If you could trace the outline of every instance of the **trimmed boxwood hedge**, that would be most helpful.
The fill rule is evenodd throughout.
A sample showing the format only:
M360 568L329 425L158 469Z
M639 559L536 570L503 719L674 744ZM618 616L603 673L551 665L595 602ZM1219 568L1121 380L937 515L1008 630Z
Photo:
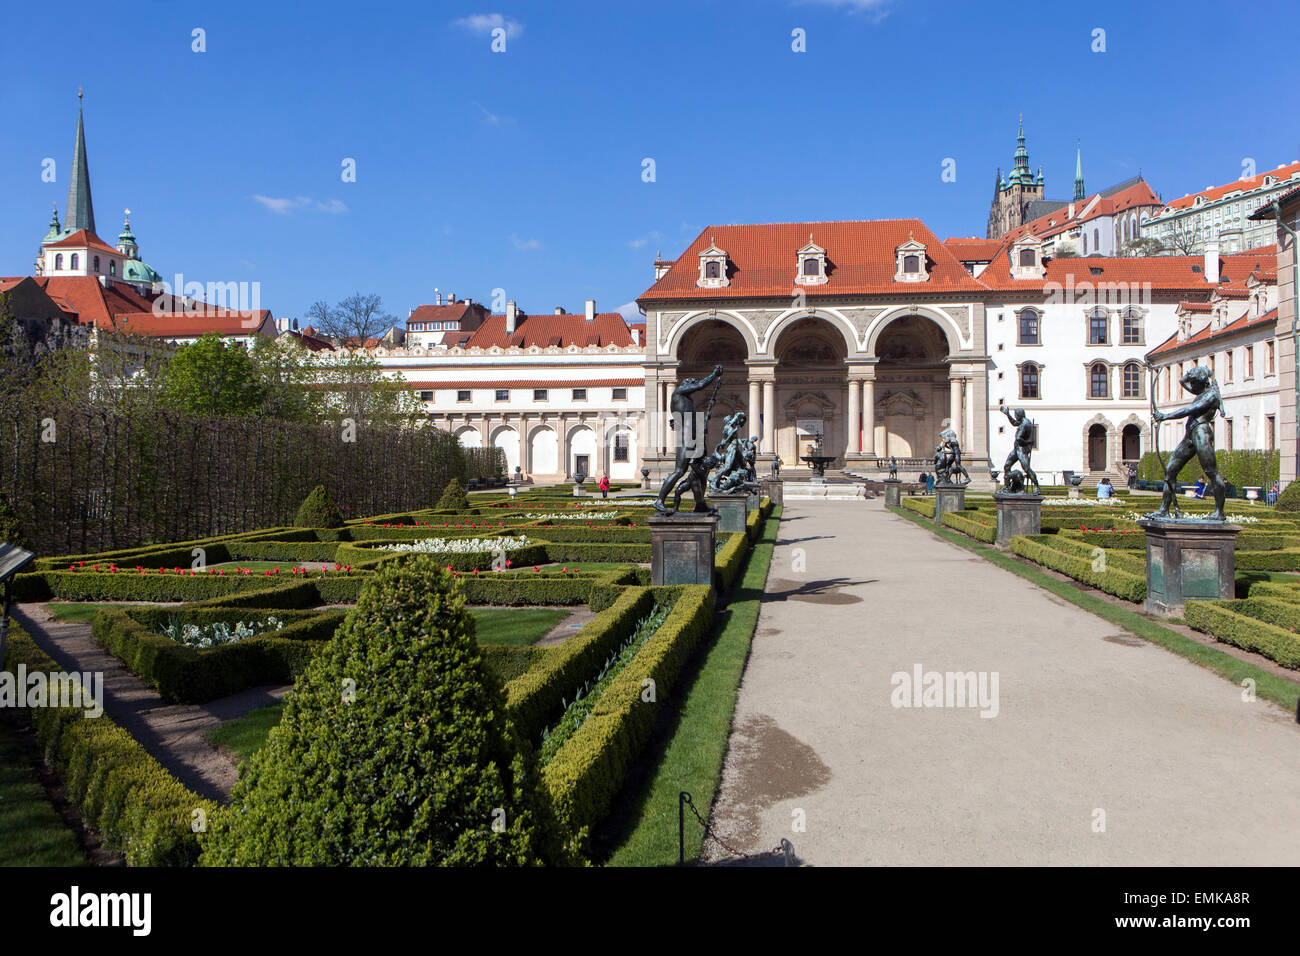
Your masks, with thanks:
M962 511L960 512L945 512L941 518L941 523L977 540L987 543L993 543L996 539L996 524L991 524L986 520L982 520L983 512Z
M339 545L337 561L356 567L373 567L384 561L415 552L386 551L376 545ZM430 555L440 566L463 572L476 570L483 571L491 570L497 553L490 551L471 553L454 553ZM545 563L549 560L549 548L545 542L535 541L527 545L505 552L506 558L514 568Z
M1296 571L1300 571L1300 549L1282 549L1262 551L1249 551L1238 548L1235 553L1236 567L1241 570Z
M727 593L742 568L751 547L748 535L740 533L731 533L720 549L715 552L715 576L719 593Z
M130 734L105 715L88 720L81 709L46 707L23 710L34 726L47 764L57 772L64 794L90 829L97 833L108 851L124 853L128 866L187 866L196 863L200 850L198 837L192 828L196 810L211 818L218 806L187 789L156 761ZM58 672L64 669L40 649L22 629L13 624L9 630L4 665L12 673L21 663L31 672Z
M1239 612L1235 609L1251 605L1250 599L1246 601L1187 601L1184 610L1184 618L1191 627L1211 635L1217 640L1259 653L1288 668L1300 668L1300 638L1291 630Z
M204 703L257 685L291 682L332 635L344 618L343 611L327 611L296 620L278 631L209 649L197 649L179 643L156 631L165 621L168 612L106 609L95 615L92 634L104 647L170 703ZM249 618L249 613L208 609L193 615L195 623L207 623L212 617L239 620ZM254 616L263 617L276 613L273 609L263 609ZM189 624L191 615L173 611Z
M553 649L540 664L507 685L507 707L521 733L530 740L538 740L544 728L562 711L561 700L572 698L579 687L594 674L627 637L640 619L648 614L654 603L654 595L648 587L628 587L613 604L601 612L578 633Z
M542 770L542 778L550 794L556 818L581 849L592 826L605 815L626 780L629 771L649 739L663 704L667 702L687 660L711 631L713 604L709 589L703 586L685 586L666 619L605 690L585 721ZM653 700L646 700L647 687L653 687Z
M933 519L935 507L935 502L933 498L925 497L906 497L901 500L901 507L929 518Z
M133 571L122 571L118 573L51 571L17 575L14 580L14 596L17 601L45 601L54 598L75 601L113 602L117 601L176 602L202 601L235 593L263 590L277 578L289 584L293 575L237 574L140 574ZM364 577L338 574L311 580L325 597L323 603L354 601Z
M1010 543L1012 552L1031 561L1129 601L1142 602L1146 595L1145 560L1131 558L1118 551L1105 551L1105 571L1093 570L1093 547L1051 535L1012 536ZM1135 568L1141 568L1140 574Z

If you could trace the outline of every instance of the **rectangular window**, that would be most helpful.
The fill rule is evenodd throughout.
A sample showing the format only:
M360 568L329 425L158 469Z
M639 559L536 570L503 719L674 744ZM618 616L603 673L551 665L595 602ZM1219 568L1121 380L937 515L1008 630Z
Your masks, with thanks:
M1254 378L1254 346L1247 346L1245 349L1245 364L1244 375L1245 379L1249 380Z
M629 459L629 445L628 436L623 433L617 433L614 440L613 459L616 462L627 462Z
M1232 350L1225 350L1224 368L1225 382L1233 382L1233 368L1234 366Z
M1227 452L1233 450L1233 419L1224 419L1224 448Z
M1040 397L1040 379L1038 366L1031 364L1020 367L1020 399L1036 399Z
M1123 394L1125 398L1141 398L1141 369L1136 363L1130 363L1124 366L1123 377Z
M1266 416L1265 436L1266 450L1272 451L1275 447L1276 423L1276 416L1272 415Z
M1276 373L1276 368L1275 364L1276 354L1275 343L1272 341L1268 341L1266 351L1266 374L1272 375Z
M1138 316L1130 314L1126 314L1123 318L1122 342L1126 345L1136 345L1141 344L1141 331L1140 320Z
M1100 362L1092 366L1090 372L1090 394L1092 398L1108 398L1108 388L1109 368Z
M627 400L627 391L626 387L616 387L612 389L612 400Z
M572 400L577 401L585 401L587 398L587 390L584 388L574 388L572 391Z
M499 402L509 401L509 389L495 389L495 400Z
M533 400L538 402L547 401L548 395L548 390L543 388L542 389L533 389Z
M424 330L424 323L413 323L408 326L408 331L415 332L419 332Z
M1089 345L1103 345L1107 344L1108 327L1108 316L1104 313L1095 313L1090 317L1089 334Z
M471 390L457 390L457 402L469 402L471 399Z
M1026 309L1019 314L1019 345L1040 345L1039 315L1032 310Z
M419 391L419 399L424 402L434 402L434 392L430 390Z

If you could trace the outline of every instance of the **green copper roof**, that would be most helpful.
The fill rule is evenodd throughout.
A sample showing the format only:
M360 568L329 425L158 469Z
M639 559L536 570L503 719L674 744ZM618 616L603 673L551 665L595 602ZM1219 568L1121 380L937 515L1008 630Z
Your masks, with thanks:
M65 231L70 233L84 229L94 232L95 228L87 157L86 153L83 116L79 105L78 123L74 149L73 168L70 180L64 227Z
M1077 144L1076 151L1076 168L1074 182L1074 193L1073 197L1074 201L1079 201L1085 198L1086 194L1084 186L1084 180L1081 161L1081 148Z

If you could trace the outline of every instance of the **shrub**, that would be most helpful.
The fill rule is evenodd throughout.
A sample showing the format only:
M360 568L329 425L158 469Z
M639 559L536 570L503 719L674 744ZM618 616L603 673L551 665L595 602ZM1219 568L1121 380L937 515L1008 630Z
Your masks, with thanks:
M1280 452L1248 449L1230 451L1221 449L1216 451L1216 465L1220 475L1225 481L1233 485L1239 495L1244 495L1244 487L1267 487L1280 476ZM1138 470L1139 478L1150 481L1164 480L1164 471L1155 453L1148 451L1141 457ZM1179 482L1194 483L1205 475L1197 458L1193 458L1181 471L1178 478Z
M21 523L5 496L0 493L0 542L6 542L26 549L28 540L24 533Z
M436 505L434 510L448 510L463 511L469 509L469 502L467 494L457 478L453 477L445 487Z
M906 497L901 500L901 506L906 509L932 519L934 515L935 500L931 497Z
M344 525L342 514L328 494L324 485L317 485L304 500L298 511L293 524L301 528L338 528Z
M1096 548L1047 535L1012 536L1010 543L1011 550L1017 555L1126 600L1136 602L1144 601L1146 594L1145 561L1128 555L1123 552ZM1102 551L1105 561L1100 563L1093 551Z
M1300 668L1300 637L1290 629L1239 613L1232 609L1247 603L1234 601L1187 601L1184 611L1185 620L1191 627L1210 634L1217 640L1259 653L1288 668Z
M1300 481L1292 481L1280 494L1274 507L1281 512L1300 512Z
M558 861L559 853L530 748L517 746L505 717L505 694L474 638L474 621L451 577L427 556L417 555L388 563L364 589L341 629L303 675L267 745L246 763L229 812L219 816L205 843L204 865L516 865ZM355 681L355 696L344 691Z
M981 516L978 512L966 511L964 512L945 512L941 518L941 523L977 540L987 543L992 543L996 541L997 532L996 523L991 524L985 520L980 520Z

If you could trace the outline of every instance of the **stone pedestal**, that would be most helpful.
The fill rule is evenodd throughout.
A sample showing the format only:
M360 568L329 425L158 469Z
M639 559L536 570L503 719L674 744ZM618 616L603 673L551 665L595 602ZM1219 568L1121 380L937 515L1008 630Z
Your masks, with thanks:
M885 503L886 507L901 507L901 481L897 479L885 479L884 486Z
M739 493L712 493L707 496L708 505L718 511L718 530L725 532L745 532L746 526L749 494L743 492Z
M1081 492L1079 487L1071 486L1068 489L1067 494L1069 498L1077 499L1081 497Z
M760 483L761 495L770 499L774 506L783 505L783 482L778 478L765 478Z
M953 485L935 484L935 508L934 519L935 523L941 523L942 514L946 512L964 510L965 485Z
M1242 526L1198 520L1145 519L1137 523L1146 532L1147 587L1145 610L1161 616L1173 616L1181 613L1186 599L1232 599L1235 595L1235 540Z
M717 516L692 512L685 512L671 517L655 515L647 519L651 532L652 555L651 584L656 585L701 584L713 588L715 539L718 522Z
M1044 496L1033 494L994 494L997 512L997 528L996 545L1000 548L1007 548L1011 537L1017 535L1041 534L1041 503Z

